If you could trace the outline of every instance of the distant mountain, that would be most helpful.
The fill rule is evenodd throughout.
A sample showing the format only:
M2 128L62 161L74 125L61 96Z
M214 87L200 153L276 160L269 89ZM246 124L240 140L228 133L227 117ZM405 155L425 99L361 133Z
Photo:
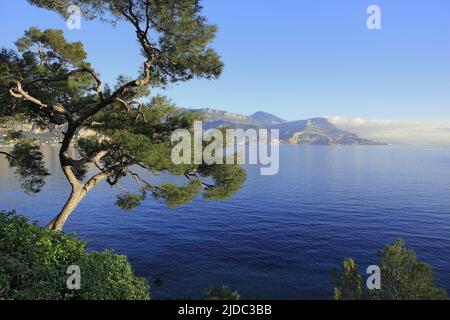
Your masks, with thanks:
M385 143L362 138L355 134L338 129L325 118L315 118L311 119L285 123L269 127L281 130L280 131L280 140L290 144L313 145L382 145Z
M202 113L204 116L205 120L209 122L218 121L229 121L239 123L253 123L253 120L248 116L233 113L225 111L218 110L210 108L203 108L205 109L200 109L194 110L195 112Z
M271 114L263 112L258 112L250 116L243 115L214 109L210 108L193 110L195 112L202 113L206 123L203 128L207 129L220 127L241 128L243 129L256 128L279 129L281 143L307 145L384 145L384 143L362 138L355 134L338 129L325 118L318 118L289 122Z
M261 123L252 119L251 117L244 115L223 111L210 108L191 110L197 113L201 113L203 116L206 123L205 129L215 128L227 126L226 127L234 128L238 127L248 129L246 128L251 128L260 127Z
M260 112L257 112L250 116L250 120L251 119L257 122L272 125L281 124L287 122L287 121L280 118L271 114L264 112Z

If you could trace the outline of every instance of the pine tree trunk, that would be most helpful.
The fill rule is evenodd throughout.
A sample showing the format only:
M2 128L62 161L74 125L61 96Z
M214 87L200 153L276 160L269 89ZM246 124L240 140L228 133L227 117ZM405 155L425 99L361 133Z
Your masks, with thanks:
M48 230L61 231L69 217L83 199L87 195L86 191L82 188L73 188L69 198L59 214L46 226L47 231Z
M63 231L62 230L69 217L84 198L99 182L105 179L109 176L109 172L101 172L91 177L87 183L83 185L81 180L80 182L72 170L72 166L70 162L71 159L68 154L69 148L76 131L78 127L69 125L62 143L59 156L62 170L72 189L70 196L61 211L46 227L47 230ZM96 155L91 161L94 163L107 153L103 151Z
M77 181L69 167L63 167L64 172L65 172L68 179L72 186L72 191L66 203L59 214L46 226L46 230L62 231L63 227L70 216L79 204L86 196L92 189L96 187L98 183L105 179L110 175L106 172L101 172L94 176L84 185Z

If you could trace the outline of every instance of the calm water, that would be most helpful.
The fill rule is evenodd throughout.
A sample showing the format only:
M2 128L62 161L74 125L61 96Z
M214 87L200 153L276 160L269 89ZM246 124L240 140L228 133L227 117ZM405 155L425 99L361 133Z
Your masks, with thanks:
M163 281L163 287L152 286L155 298L201 297L208 286L225 284L239 291L244 298L326 299L332 296L330 269L347 257L354 257L362 267L376 263L376 251L399 236L403 237L409 246L416 248L418 257L433 266L439 285L450 291L450 147L313 147L281 146L280 174L270 177L259 176L259 168L249 167L249 180L241 192L228 201L217 203L198 200L193 204L175 210L167 209L158 202L148 201L135 213L125 213L114 206L115 192L105 185L99 187L88 196L69 221L66 231L79 230L80 237L86 239L92 249L114 248L117 253L127 254L138 273L150 279L160 277ZM69 191L67 184L59 171L56 151L50 148L45 149L49 166L54 172L45 191L32 199L21 192L16 181L4 161L0 159L0 209L14 209L44 224L60 209Z

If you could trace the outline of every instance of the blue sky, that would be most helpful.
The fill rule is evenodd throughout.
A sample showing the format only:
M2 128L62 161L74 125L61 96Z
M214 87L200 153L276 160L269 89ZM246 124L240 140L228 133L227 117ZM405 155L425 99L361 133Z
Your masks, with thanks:
M197 108L209 107L247 114L262 110L292 120L327 115L336 115L349 118L386 119L395 121L450 120L450 0L370 0L277 0L203 0L204 12L210 21L219 25L220 30L213 46L223 58L225 69L221 79L216 81L197 80L172 87L164 93L180 106ZM0 46L12 48L15 41L31 26L64 29L69 40L82 41L89 54L89 60L109 83L120 74L135 76L142 61L132 29L123 23L116 27L98 22L83 22L81 30L68 30L63 20L56 14L30 6L25 0L0 1ZM381 7L382 13L382 29L369 31L366 26L366 8L373 3Z

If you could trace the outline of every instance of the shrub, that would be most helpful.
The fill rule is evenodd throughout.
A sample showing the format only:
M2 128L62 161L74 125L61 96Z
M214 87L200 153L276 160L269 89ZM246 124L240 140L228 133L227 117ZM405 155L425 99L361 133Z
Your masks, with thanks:
M147 281L143 278L136 276L126 256L114 254L108 251L102 252L86 252L86 242L81 240L74 234L59 233L42 229L36 223L30 224L27 218L19 216L14 212L0 212L0 299L44 300L150 300L150 289ZM81 290L68 290L66 283L70 274L66 274L67 268L71 265L79 265L81 272Z
M219 300L223 301L230 300L228 301L239 300L241 298L239 293L226 286L221 286L223 287L210 287L207 291L205 300Z

